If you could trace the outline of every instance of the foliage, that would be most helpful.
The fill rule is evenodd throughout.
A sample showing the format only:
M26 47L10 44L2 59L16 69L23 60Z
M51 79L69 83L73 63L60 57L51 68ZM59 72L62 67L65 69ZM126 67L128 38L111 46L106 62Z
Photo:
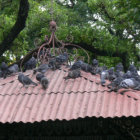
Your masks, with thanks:
M127 1L129 0L77 0L60 0L54 1L53 6L53 11L51 11L52 5L51 1L41 0L29 0L30 4L30 9L28 17L26 24L26 28L20 33L12 45L12 49L7 51L4 55L6 57L6 61L12 62L19 59L29 51L41 43L44 39L44 35L50 35L49 24L52 18L58 23L57 24L57 29L56 34L59 39L67 42L67 36L73 36L73 43L80 44L85 44L98 50L102 51L102 50L106 51L106 56L100 56L96 53L89 53L91 58L95 57L99 59L102 65L103 63L108 65L109 67L114 66L115 63L121 61L122 58L112 57L112 54L118 52L116 53L124 52L128 54L127 57L128 58L126 63L128 64L133 61L136 63L138 62L136 55L140 50L135 46L139 44L140 40L139 36L140 32L140 4L139 0ZM5 3L1 0L0 1L0 38L0 43L9 32L11 28L14 24L16 20L18 10L19 2L21 0L13 0L15 1L5 0L7 2ZM79 54L85 54L80 51ZM53 12L53 17L52 17L51 12ZM34 42L37 41L37 43Z

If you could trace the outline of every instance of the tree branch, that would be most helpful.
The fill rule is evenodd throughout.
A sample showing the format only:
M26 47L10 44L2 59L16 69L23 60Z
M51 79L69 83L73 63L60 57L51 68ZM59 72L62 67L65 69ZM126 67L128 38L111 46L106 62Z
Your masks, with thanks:
M3 53L11 48L12 43L21 31L22 30L24 29L26 21L28 14L29 8L29 4L28 0L20 0L20 5L18 14L16 23L15 24L12 28L8 35L6 36L0 45L0 55L1 57Z

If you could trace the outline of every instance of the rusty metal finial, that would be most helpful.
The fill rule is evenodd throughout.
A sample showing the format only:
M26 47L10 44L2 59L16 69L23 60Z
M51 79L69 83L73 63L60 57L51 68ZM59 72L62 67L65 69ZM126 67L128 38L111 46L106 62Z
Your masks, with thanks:
M74 51L75 49L77 53L77 48L79 48L83 50L87 56L88 58L88 64L90 59L88 54L87 51L78 45L77 45L70 43L65 43L57 38L55 34L57 28L57 24L56 23L54 19L53 21L53 0L51 0L52 4L51 7L52 5L51 11L52 21L51 19L49 26L50 24L50 28L51 34L50 39L46 34L45 37L45 43L44 43L39 47L35 49L24 57L21 62L21 63L20 67L22 71L22 66L24 62L25 62L32 56L36 56L38 62L43 63L48 63L50 58L56 56L56 54L58 55L69 51L66 48L66 46L70 46L74 48ZM68 54L72 56L70 57L74 57L74 59L72 59L72 61L77 60L78 57L74 55L72 54L74 53ZM68 40L70 39L68 38L67 38ZM73 36L72 39L73 41Z

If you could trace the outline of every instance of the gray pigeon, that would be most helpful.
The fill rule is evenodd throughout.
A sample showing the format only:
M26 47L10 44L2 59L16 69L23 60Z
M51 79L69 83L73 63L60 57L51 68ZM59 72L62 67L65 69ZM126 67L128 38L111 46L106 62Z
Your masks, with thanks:
M119 87L122 88L134 88L135 86L134 80L132 79L125 79L120 83Z
M88 65L90 64L84 63L82 64L81 65L81 69L86 72L91 72L92 70L92 66Z
M122 77L118 77L112 81L107 87L114 91L117 91L119 88L120 83L124 80Z
M43 75L45 74L39 73L36 75L36 81L37 79L40 83L41 81L41 79L46 76Z
M24 74L20 72L18 76L18 78L19 82L23 84L23 86L29 85L33 85L37 86L38 85L29 78L29 77L24 75Z
M133 77L132 73L128 70L123 76L124 79L132 78Z
M106 81L104 80L108 79L108 75L109 75L107 70L103 70L105 71L102 71L100 76L101 82L101 84L103 87Z
M8 71L10 74L15 73L19 71L19 68L17 64L15 64L11 66L8 68Z
M67 76L63 78L66 79L64 80L72 78L73 79L80 77L81 77L81 73L79 69L77 69L75 70L69 71Z
M41 80L41 84L44 90L45 89L48 87L49 82L47 78L45 77L44 76Z
M81 66L85 63L81 60L76 61L71 67L70 70L75 70L81 68Z
M140 83L133 78L129 78L131 79L125 79L120 83L119 87L122 88L128 88L137 89L137 91L139 86L140 88Z
M49 60L49 67L53 70L59 69L60 67L60 65L57 61L56 63L56 58L53 58Z
M98 60L94 59L93 59L92 63L94 67L98 67Z
M8 67L6 63L4 62L3 61L1 65L2 77L5 78L6 78L8 73Z
M115 68L116 68L116 71L124 71L124 67L123 67L122 63L118 63Z
M60 63L61 64L68 61L68 55L65 51L63 54L56 56L56 62Z
M22 71L26 72L24 71L29 70L35 68L37 63L36 59L33 57L29 59L24 65L24 70Z
M43 74L49 69L50 69L49 65L47 64L42 64L36 69L35 69L33 73L35 74L37 72L43 73Z
M135 73L138 74L137 71L137 70L135 66L131 64L128 69L131 73Z
M116 77L114 71L114 67L111 67L108 71L108 79L109 81L113 81Z

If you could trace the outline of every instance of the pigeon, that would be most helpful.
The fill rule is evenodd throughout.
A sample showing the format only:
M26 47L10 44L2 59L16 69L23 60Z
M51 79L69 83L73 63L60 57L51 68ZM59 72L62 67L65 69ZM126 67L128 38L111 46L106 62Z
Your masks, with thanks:
M81 66L85 63L81 60L76 61L71 67L70 70L75 70L81 68Z
M120 83L119 87L122 88L134 88L136 86L135 83L136 81L133 79L125 79Z
M43 74L49 69L50 69L49 65L47 64L42 64L36 69L35 69L33 73L35 74L37 72L43 73Z
M114 67L111 67L108 71L108 79L109 81L113 81L116 77L114 71Z
M128 70L123 76L124 79L132 78L133 77L131 72Z
M6 63L4 62L3 61L1 65L2 77L5 79L7 77L8 71L8 67Z
M140 82L139 82L133 78L128 78L130 79L125 79L120 83L119 88L131 88L136 90L140 90Z
M120 83L124 80L122 77L118 77L112 81L108 86L107 84L107 87L114 91L117 91L119 88Z
M73 79L80 77L81 77L81 73L79 69L77 69L75 70L69 71L67 76L63 78L66 79L64 80L72 78Z
M30 85L32 84L33 85L37 86L37 84L31 80L28 76L26 76L22 73L20 72L18 76L18 78L19 82L23 84L23 86Z
M41 81L41 79L46 76L43 75L45 74L39 73L36 75L36 81L37 79L40 83Z
M91 72L90 70L91 74L95 75L100 73L101 71L99 67L99 65L98 60L94 59L93 58L92 64L93 66Z
M128 69L131 73L139 74L137 72L137 70L135 66L131 64Z
M103 70L105 71L102 71L100 76L101 82L101 84L103 87L106 81L104 80L108 79L108 75L109 75L107 70Z
M93 59L92 63L94 67L98 67L98 60L94 59Z
M48 87L49 82L47 78L45 77L44 76L41 80L41 84L44 90L45 89Z
M51 69L54 70L59 69L60 68L60 64L56 62L56 58L53 58L49 60L49 64L48 64Z
M92 70L92 66L88 65L90 64L84 63L81 65L81 69L86 72L91 72Z
M124 71L124 67L123 67L122 63L118 63L115 68L116 68L116 71Z
M29 59L24 65L24 70L22 71L26 72L24 71L29 70L35 68L37 63L36 59L33 57Z
M8 68L8 72L11 74L13 73L17 73L19 70L19 68L17 64L15 64L13 65Z
M56 56L56 63L57 61L60 65L61 64L68 61L68 55L65 51L63 54Z

